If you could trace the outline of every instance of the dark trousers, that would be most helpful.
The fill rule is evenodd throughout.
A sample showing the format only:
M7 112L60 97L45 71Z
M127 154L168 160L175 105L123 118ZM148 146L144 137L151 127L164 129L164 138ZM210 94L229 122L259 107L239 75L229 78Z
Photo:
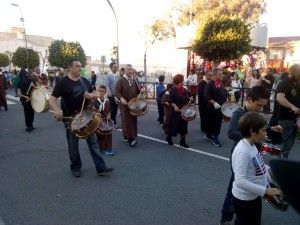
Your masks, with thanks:
M222 216L221 221L223 222L227 221L231 221L233 219L234 215L233 194L232 196L232 187L234 179L234 175L233 170L231 176L231 177L229 182L226 195L224 200L223 207L221 211L222 212Z
M212 107L210 107L207 112L207 135L213 137L217 138L219 136L222 122L222 114L221 109L217 109L217 110Z
M79 140L67 127L66 130L66 136L68 144L68 148L69 156L71 162L70 167L72 171L79 171L81 168L82 164L79 152L78 144ZM90 152L90 154L94 162L96 169L97 172L102 172L106 167L105 163L101 156L100 157L100 152L96 137L95 135L92 135L86 139L87 144Z
M241 91L238 91L234 92L235 101L238 103L241 95Z
M255 200L247 201L240 200L234 197L233 196L234 209L236 214L235 225L259 225L261 224L261 220L262 202L261 197L257 197Z
M109 96L108 98L110 103L111 117L111 118L114 123L115 125L116 123L116 119L118 107L118 105L115 101L115 96Z
M161 101L159 98L157 101L157 105L159 117L158 118L157 120L161 125L164 121L164 111L162 103L161 105Z
M198 103L199 105L198 104L199 108L200 122L200 127L202 132L207 132L207 109L205 105L206 104L200 104L200 102Z
M23 105L25 120L26 127L29 128L33 127L34 115L34 111L32 107L30 102L24 102Z

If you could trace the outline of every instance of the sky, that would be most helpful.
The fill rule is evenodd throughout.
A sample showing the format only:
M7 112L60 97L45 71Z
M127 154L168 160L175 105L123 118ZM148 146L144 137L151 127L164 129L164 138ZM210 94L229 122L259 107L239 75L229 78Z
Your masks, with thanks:
M12 6L11 2L20 4L25 21L26 33L30 34L50 36L56 39L63 39L67 41L79 41L82 45L87 55L100 59L102 54L109 56L110 50L116 43L116 23L111 9L106 0L79 0L75 1L65 0L0 0L0 6L1 10L0 17L0 31L8 31L11 26L21 26L19 8ZM145 25L151 24L155 19L163 16L169 10L173 0L110 0L114 8L118 18L119 30L119 39L120 59L121 63L133 63L142 64L144 51L144 42L141 34ZM267 22L269 29L269 36L300 36L300 29L295 26L295 21L300 21L300 15L299 11L300 1L296 0L267 0L267 11L261 18L261 22ZM167 49L176 45L173 43L158 43L154 48L148 50L154 64L159 60L155 55L165 47ZM164 52L164 57L167 62L168 56L168 52Z

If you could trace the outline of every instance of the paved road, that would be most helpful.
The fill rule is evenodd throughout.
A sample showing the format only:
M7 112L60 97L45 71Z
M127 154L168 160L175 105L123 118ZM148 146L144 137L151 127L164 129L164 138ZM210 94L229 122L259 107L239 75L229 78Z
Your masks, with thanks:
M221 139L225 145L221 148L216 148L203 139L202 135L199 131L199 119L190 123L187 141L193 149L188 150L178 147L170 147L165 143L163 134L159 126L156 122L156 110L151 110L144 116L139 119L139 138L137 147L131 148L122 140L120 131L115 131L113 135L113 147L117 156L110 158L104 156L107 163L115 168L115 172L109 177L97 177L85 143L81 141L80 146L83 163L83 178L73 178L69 171L69 164L64 130L62 124L55 122L50 113L36 114L35 122L36 130L31 133L24 132L24 120L22 108L19 102L13 98L9 98L10 103L8 112L0 111L0 141L1 145L0 156L0 214L7 225L67 225L71 224L80 225L100 224L105 225L209 225L218 224L222 202L225 194L230 174L229 158L231 143L226 137L227 124L223 125ZM272 208L264 202L263 209L262 225L291 225L300 224L300 218L292 208L283 213ZM300 143L298 140L291 153L290 158L300 160ZM271 158L266 156L266 162ZM175 139L175 144L180 141Z

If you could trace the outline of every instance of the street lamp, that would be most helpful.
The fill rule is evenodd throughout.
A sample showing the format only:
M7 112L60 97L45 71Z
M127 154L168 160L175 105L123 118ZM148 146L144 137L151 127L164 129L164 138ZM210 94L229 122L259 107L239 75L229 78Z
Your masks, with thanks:
M117 66L119 69L119 42L118 27L118 22L116 14L112 5L110 1L111 0L107 0L107 1L111 8L113 12L116 22L116 29L117 35L116 33L117 39L117 60L116 64L117 62Z
M23 17L21 8L18 4L14 3L11 3L11 5L19 8L20 12L20 21L21 21L23 25L24 35L25 42L26 54L27 72L29 69L29 57L27 45L27 41L25 28L24 17Z

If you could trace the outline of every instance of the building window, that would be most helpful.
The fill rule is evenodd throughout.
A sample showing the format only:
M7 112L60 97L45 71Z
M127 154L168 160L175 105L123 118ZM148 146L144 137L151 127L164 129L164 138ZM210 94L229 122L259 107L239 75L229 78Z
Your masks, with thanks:
M281 49L270 49L269 54L269 59L283 59L283 50Z

